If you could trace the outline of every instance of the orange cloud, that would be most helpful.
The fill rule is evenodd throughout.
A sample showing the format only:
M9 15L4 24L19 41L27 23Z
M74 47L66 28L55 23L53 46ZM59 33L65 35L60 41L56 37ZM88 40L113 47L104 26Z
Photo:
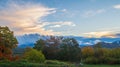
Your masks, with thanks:
M98 37L96 38L103 37L109 37L113 38L117 36L114 35L116 34L111 31L100 31L98 32L94 32L84 33L85 36L90 37Z
M10 27L14 32L15 30L15 34L18 35L24 34L35 33L39 33L45 35L59 35L62 33L60 32L56 32L51 29L51 28L46 30L45 26L54 27L70 26L74 26L76 25L72 22L68 21L64 21L50 22L44 22L42 18L48 16L50 14L52 14L56 12L56 9L54 8L49 8L42 5L30 3L21 4L12 2L10 2L6 8L1 10L0 13L0 25L2 26L6 26Z

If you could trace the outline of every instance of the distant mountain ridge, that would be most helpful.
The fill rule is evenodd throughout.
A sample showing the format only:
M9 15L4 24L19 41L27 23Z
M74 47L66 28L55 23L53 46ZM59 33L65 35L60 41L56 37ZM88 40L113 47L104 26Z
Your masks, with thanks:
M100 42L104 45L101 46L106 47L110 46L108 47L113 48L111 47L115 48L119 46L120 46L120 38L109 38L105 37L99 38L89 38L77 36L62 36L64 37L75 38L78 42L81 47L88 46L92 46L97 43ZM28 47L33 47L35 42L40 39L41 39L45 40L49 38L49 36L43 36L39 34L24 34L26 35L16 36L16 37L18 41L19 45L18 43L18 47L23 47L21 48Z
M103 48L118 48L119 47L120 49L120 43L114 43L117 41L110 43L103 42L99 42L100 45L99 46ZM97 45L96 43L95 45L91 45L91 47L93 47Z
M18 41L19 45L18 43L18 47L33 47L35 42L41 38L41 39L45 39L45 37L43 36L38 35L40 34L24 34L26 35L16 36L16 37Z

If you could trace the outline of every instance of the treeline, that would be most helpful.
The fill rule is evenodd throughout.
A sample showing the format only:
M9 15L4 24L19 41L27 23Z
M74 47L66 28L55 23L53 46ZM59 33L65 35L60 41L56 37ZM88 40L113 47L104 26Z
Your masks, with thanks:
M82 48L82 62L86 63L87 64L120 64L120 48L116 48L110 49L106 48L102 48L99 46L99 42L98 45L97 43L95 47L86 47Z
M58 60L63 61L76 62L80 62L81 60L81 50L79 45L76 40L72 38L69 38L57 37L52 36L46 40L43 40L41 39L36 42L33 48L38 50L39 51L43 51L41 52L45 55L46 59L51 60Z
M49 39L45 40L43 40L41 39L36 42L34 47L33 48L38 50L39 52L39 50L42 51L43 54L45 55L46 59L53 60L69 61L70 62L81 62L87 64L120 64L120 48L115 48L111 49L107 48L102 48L101 45L103 44L99 43L95 44L94 47L88 47L80 48L80 46L74 38L69 38L57 37L51 36Z

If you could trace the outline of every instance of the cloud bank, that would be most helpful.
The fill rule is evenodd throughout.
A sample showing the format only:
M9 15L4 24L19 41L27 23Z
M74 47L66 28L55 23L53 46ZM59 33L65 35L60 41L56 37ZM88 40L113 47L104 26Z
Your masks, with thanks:
M100 31L98 32L94 32L84 33L84 35L86 35L88 37L98 37L96 38L104 37L108 37L112 38L119 37L116 35L118 34L111 31Z

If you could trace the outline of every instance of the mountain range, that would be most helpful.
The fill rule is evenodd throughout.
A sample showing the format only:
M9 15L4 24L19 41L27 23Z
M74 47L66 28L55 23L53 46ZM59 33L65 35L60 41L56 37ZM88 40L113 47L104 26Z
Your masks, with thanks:
M119 37L117 38L109 38L105 37L97 38L91 38L76 36L62 36L64 37L75 38L78 42L81 47L89 46L93 46L97 43L99 42L103 45L100 46L107 48L113 48L120 47L120 38ZM37 34L26 34L24 35L16 36L16 37L18 41L18 47L23 47L21 48L29 47L33 47L35 42L39 39L41 39L45 40L49 38L49 36L45 36Z

